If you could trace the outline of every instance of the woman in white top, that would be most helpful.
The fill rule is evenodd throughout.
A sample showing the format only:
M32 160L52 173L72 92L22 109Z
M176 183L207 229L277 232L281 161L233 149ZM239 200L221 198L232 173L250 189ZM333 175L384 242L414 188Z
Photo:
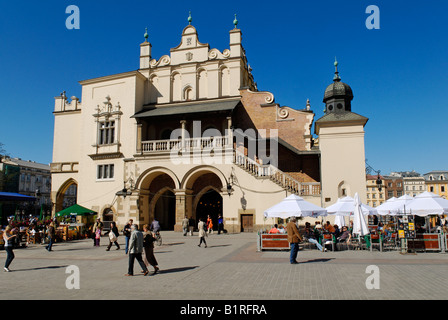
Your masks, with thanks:
M10 272L9 267L15 256L13 252L13 238L17 236L16 235L11 233L11 226L8 225L3 233L4 245L6 253L7 251L7 256L5 264L4 269L6 272Z

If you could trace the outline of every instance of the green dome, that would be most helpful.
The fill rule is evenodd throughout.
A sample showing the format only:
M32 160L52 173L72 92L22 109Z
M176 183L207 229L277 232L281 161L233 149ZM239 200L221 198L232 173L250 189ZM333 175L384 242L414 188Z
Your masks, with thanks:
M345 98L350 100L350 102L353 98L353 92L350 86L340 81L335 81L327 87L324 94L324 98L323 102L325 102L330 99L333 98Z

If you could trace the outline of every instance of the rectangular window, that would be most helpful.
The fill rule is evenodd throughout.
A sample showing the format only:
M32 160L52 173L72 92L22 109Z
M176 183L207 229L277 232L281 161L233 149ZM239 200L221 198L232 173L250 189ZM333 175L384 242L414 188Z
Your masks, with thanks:
M112 164L108 164L110 165L98 165L97 170L97 180L102 180L113 179L114 177L114 165Z
M100 122L99 131L98 136L99 134L99 139L98 143L101 145L109 144L113 144L115 141L115 121L103 121L105 122Z
M441 192L445 192L445 186L441 186Z

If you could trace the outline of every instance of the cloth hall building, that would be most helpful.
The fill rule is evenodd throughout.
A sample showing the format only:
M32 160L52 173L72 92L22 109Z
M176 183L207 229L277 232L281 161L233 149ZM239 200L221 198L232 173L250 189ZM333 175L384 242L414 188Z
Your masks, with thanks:
M154 218L159 219L163 230L180 231L182 219L186 216L195 220L211 216L216 227L218 214L224 218L224 228L230 232L251 232L271 225L275 221L264 218L263 212L292 193L298 194L306 200L324 207L336 202L339 197L359 192L362 201L366 201L365 186L364 130L367 119L351 111L352 89L341 81L337 69L333 80L324 93L325 115L316 121L308 103L301 110L278 104L272 92L258 91L242 43L242 33L235 20L235 28L229 31L230 46L221 52L199 41L197 30L189 23L182 32L179 45L158 59L152 56L148 33L140 47L140 66L138 70L81 81L82 97L67 99L65 93L55 98L54 116L55 120L53 158L51 165L53 212L61 210L65 192L72 184L77 186L77 203L95 211L102 220L116 221L121 227L131 218L140 225L151 223ZM316 137L311 131L313 123Z

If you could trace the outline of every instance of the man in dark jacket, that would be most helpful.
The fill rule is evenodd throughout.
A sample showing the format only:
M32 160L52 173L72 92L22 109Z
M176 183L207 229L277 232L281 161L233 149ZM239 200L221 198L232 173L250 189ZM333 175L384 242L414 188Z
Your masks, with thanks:
M290 254L290 262L291 264L295 264L299 263L296 260L298 252L299 246L299 242L303 241L302 240L302 238L299 232L296 223L296 217L291 217L289 222L286 227L288 236L288 240L290 244L291 249Z
M129 241L131 233L131 227L133 223L133 219L130 219L126 225L124 226L123 233L125 237L125 254L128 254Z
M143 274L145 277L148 273L148 270L142 258L144 238L143 237L143 233L139 231L137 225L133 224L131 227L131 234L129 242L129 256L128 273L124 276L133 276L134 270L134 262L136 258L144 273Z

